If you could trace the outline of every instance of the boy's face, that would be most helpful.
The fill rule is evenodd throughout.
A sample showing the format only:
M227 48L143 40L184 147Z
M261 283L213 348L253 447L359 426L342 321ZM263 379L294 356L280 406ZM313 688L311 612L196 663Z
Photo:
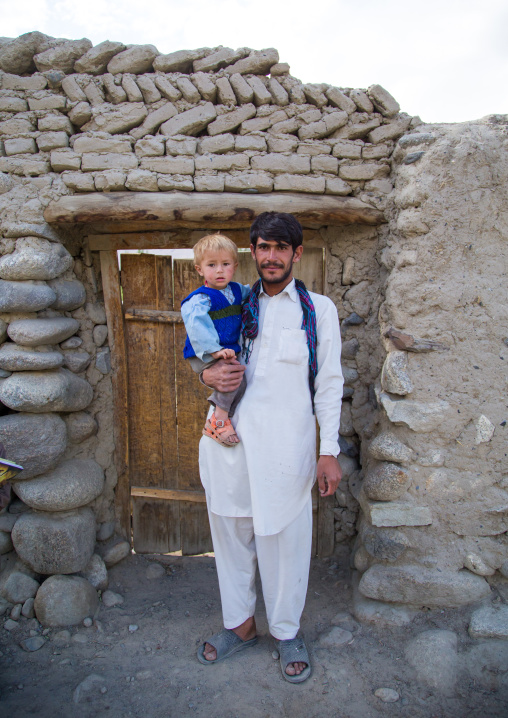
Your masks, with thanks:
M204 278L206 286L211 288L220 290L225 288L232 279L238 264L229 252L223 250L206 252L200 265L195 265L195 268L199 275Z

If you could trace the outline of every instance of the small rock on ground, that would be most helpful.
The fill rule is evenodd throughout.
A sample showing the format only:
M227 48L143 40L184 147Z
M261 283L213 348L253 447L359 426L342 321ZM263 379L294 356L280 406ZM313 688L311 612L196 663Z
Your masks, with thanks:
M52 642L56 645L60 646L64 646L69 644L71 640L71 633L67 630L63 630L56 633L52 636Z
M318 646L321 648L336 648L344 645L350 642L353 637L352 633L339 627L334 627L328 632L321 634L318 640Z
M83 644L88 642L88 636L85 634L81 633L77 633L72 636L71 641L76 644Z
M383 687L376 690L374 694L377 697L382 701L388 703L392 703L398 701L400 697L398 692L389 688Z
M21 615L22 605L23 604L15 604L11 610L10 615L10 616L14 621L18 621Z
M43 647L46 641L42 636L36 636L26 639L22 640L20 643L21 648L28 652L34 652L38 650Z
M355 631L360 628L360 625L348 612L344 611L336 614L331 621L332 626L338 626L343 629L351 632Z
M124 599L121 595L114 592L110 590L105 590L102 595L102 601L103 605L109 608L114 606L123 604Z
M157 563L151 563L147 568L145 574L147 579L156 579L161 577L165 575L165 569L161 564Z
M104 682L102 677L96 674L91 674L82 681L78 685L74 691L73 696L73 702L77 704L88 694L96 692L99 692Z

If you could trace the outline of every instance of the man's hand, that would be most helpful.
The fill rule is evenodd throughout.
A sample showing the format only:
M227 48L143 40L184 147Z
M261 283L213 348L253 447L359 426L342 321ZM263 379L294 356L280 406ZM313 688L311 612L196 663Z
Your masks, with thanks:
M342 471L339 463L336 457L329 455L321 455L318 460L317 467L317 478L320 496L324 497L333 495L337 488L342 477Z
M230 359L222 359L203 371L201 375L203 382L208 386L217 391L225 393L235 391L239 387L246 367L239 363L236 356Z

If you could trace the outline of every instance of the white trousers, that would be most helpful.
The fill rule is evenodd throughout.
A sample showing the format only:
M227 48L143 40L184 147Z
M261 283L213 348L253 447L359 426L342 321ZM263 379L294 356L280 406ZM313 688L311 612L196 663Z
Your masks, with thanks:
M280 640L292 639L297 635L307 592L312 540L312 501L309 493L308 502L298 517L282 531L274 535L264 536L254 535L252 517L230 517L220 516L209 511L209 517L221 597L224 625L228 629L236 628L254 615L256 600L255 584L256 562L259 567L268 622L271 635Z

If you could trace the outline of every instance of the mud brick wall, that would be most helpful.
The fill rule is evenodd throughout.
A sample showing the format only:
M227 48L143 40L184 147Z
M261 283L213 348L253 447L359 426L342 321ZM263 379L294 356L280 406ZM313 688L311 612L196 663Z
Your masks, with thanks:
M318 231L327 250L327 293L338 306L344 342L343 361L346 383L339 440L344 479L335 497L336 547L353 548L352 560L358 572L355 603L358 616L366 620L377 611L388 610L400 621L408 620L420 606L459 606L507 589L505 422L505 355L507 351L506 284L506 118L499 116L464 125L428 126L400 111L397 101L379 85L358 89L300 83L274 49L201 48L161 55L154 46L55 39L36 32L0 44L0 437L10 457L27 467L14 484L15 501L0 516L0 608L20 604L49 624L48 605L67 595L67 624L92 613L99 591L107 586L107 568L127 554L130 544L115 535L111 364L98 258L83 247L83 229L50 227L42 215L50 202L69 194L107 192L305 193L355 197L385 213L386 223L377 228L364 226L324 227Z

